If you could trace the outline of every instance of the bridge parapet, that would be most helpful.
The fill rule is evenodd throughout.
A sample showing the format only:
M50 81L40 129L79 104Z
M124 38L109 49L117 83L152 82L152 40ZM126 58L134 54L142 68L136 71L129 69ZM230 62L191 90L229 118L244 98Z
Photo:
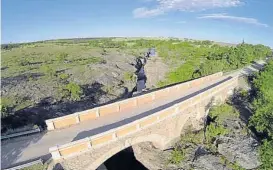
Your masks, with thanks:
M216 80L223 75L222 71L214 74L204 77L199 78L188 82L177 84L173 86L164 88L156 91L138 96L120 101L102 106L87 110L80 112L78 112L68 115L52 119L46 120L47 130L52 130L64 128L74 125L78 124L81 122L96 119L107 115L112 114L126 110L130 110L136 107L141 107L142 105L154 102L156 100L161 99L169 95L173 94L182 93L187 90L191 88L199 86L206 82Z
M125 125L120 126L96 135L92 136L73 142L63 145L50 148L50 152L54 160L66 159L86 152L101 148L101 147L111 143L113 143L125 138L130 135L134 134L161 122L169 118L176 116L180 114L187 114L195 111L201 107L203 108L208 105L213 97L215 97L222 101L226 99L230 95L232 91L237 85L237 77L229 77L222 82L208 89L205 89L195 94L189 98L184 100L169 107L165 109L142 118L131 122ZM198 115L196 115L195 119L199 120L203 118L205 113L204 111Z

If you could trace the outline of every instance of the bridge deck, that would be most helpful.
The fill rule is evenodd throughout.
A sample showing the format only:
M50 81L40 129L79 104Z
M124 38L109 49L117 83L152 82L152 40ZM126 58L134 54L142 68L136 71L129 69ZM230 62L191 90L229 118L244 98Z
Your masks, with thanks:
M84 122L80 124L75 125L68 128L58 130L46 133L33 135L14 139L2 142L2 147L1 162L2 168L9 166L13 164L31 159L45 155L49 154L48 150L50 147L63 144L97 134L130 122L140 118L156 112L170 106L174 104L175 101L185 97L202 89L212 86L218 82L223 80L227 77L225 76L215 81L207 82L207 83L195 88L192 88L182 93L169 96L143 106L142 107L138 107L133 110L129 110L118 113L111 114L97 119Z

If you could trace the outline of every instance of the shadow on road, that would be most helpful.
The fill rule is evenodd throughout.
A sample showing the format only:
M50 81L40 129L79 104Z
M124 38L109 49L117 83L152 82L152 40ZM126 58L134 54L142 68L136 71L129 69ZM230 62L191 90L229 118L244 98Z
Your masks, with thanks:
M6 168L11 166L12 164L12 167L21 164L25 163L24 162L18 161L23 155L22 154L23 150L27 148L30 144L34 144L38 142L44 135L44 133L40 133L38 134L37 134L21 137L16 138L8 140L5 140L1 142L1 168ZM43 159L48 159L50 155L45 155L44 154ZM37 158L33 158L33 160L39 159ZM32 160L28 160L27 162L31 161Z

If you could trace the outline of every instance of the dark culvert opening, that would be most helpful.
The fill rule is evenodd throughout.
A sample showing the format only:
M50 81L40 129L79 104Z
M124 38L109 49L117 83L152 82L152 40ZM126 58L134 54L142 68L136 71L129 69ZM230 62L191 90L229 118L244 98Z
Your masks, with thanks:
M132 147L128 147L130 148L127 148L114 155L106 161L105 160L104 164L107 170L149 170L143 165L135 158L134 153Z

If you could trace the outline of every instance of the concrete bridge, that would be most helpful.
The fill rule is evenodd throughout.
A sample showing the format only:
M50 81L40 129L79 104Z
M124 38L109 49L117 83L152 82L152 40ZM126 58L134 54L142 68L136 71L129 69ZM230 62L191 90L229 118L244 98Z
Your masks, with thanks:
M142 142L150 142L156 147L162 149L166 148L180 136L186 126L192 125L194 129L200 129L203 125L203 119L211 105L215 103L224 101L228 96L232 94L232 90L237 86L238 76L242 74L247 75L260 69L264 63L238 70L225 75L221 72L187 82L181 83L146 93L127 99L88 110L46 121L48 131L39 134L12 139L8 141L2 141L1 146L1 164L2 168L12 167L23 162L40 158L44 159L52 158L53 163L60 163L66 169L95 169L109 158L124 149Z
M250 74L262 68L264 61L245 68L225 75L221 72L187 82L174 85L137 96L110 104L102 106L54 119L46 120L48 131L43 133L16 138L1 142L1 168L12 167L23 162L36 159L43 158L47 159L52 157L53 163L59 162L66 169L95 169L105 161L116 153L130 146L143 142L150 142L156 147L161 149L165 148L179 137L185 126L191 125L196 129L200 129L203 123L203 119L211 105L215 103L224 101L228 96L232 94L232 90L237 86L238 76Z
M196 130L202 128L204 119L210 107L217 102L223 102L227 97L233 93L233 89L237 87L238 76L224 76L221 72L212 75L169 87L149 93L115 103L97 108L63 117L47 121L48 129L54 132L64 132L69 129L73 131L72 129L85 127L86 129L79 134L75 141L52 147L49 150L55 163L60 163L66 169L77 169L81 170L96 169L109 158L126 148L142 142L150 142L156 147L160 149L164 149L177 140L185 127L190 125Z

